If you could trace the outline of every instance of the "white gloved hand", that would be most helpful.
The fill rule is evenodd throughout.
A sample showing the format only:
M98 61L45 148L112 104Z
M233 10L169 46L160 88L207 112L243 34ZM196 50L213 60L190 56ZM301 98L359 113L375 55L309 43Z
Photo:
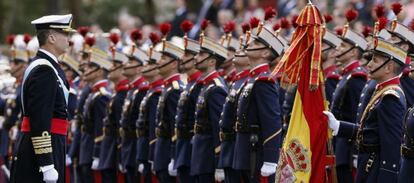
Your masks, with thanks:
M56 183L58 179L59 176L57 170L55 169L53 164L51 165L49 165L40 167L41 172L43 173L43 181L45 181L45 183Z
M177 176L177 171L178 170L174 169L174 159L172 159L169 164L168 167L168 171L170 176Z
M3 125L5 120L3 116L0 116L0 129L3 129Z
M70 156L66 154L66 158L65 162L66 166L70 166L72 163L71 157Z
M9 136L12 141L15 141L17 138L18 130L17 126L13 126L10 130L9 132Z
M148 161L150 164L150 169L151 171L155 176L156 172L154 170L154 165L153 161Z
M340 124L340 123L330 111L323 111L323 114L327 116L328 118L328 124L329 128L333 130L333 135L336 136L338 132Z
M144 166L143 163L140 163L138 167L138 172L142 174L144 170Z
M127 171L126 170L120 162L118 165L118 168L120 172L125 174Z
M216 169L215 172L215 180L219 182L222 182L225 178L224 170L222 169Z
M261 168L261 174L263 177L267 177L273 174L275 174L277 166L277 164L275 163L268 162L264 162Z
M358 162L358 155L353 155L353 167L356 168L357 168Z
M1 169L9 180L10 177L10 170L6 167L7 166L3 164L2 166L1 164Z
M76 120L71 120L71 129L70 127L72 134L76 132L77 124L76 125Z
M99 165L99 158L93 158L93 160L91 168L93 170L97 170Z

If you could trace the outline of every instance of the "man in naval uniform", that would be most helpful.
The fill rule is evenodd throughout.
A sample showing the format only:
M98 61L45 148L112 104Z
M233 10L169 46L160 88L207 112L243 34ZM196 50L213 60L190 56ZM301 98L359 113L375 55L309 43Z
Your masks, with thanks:
M17 151L13 161L11 176L11 182L43 182L52 183L59 182L63 183L65 179L65 157L66 135L68 126L67 115L67 101L69 93L69 85L62 70L60 69L57 58L65 52L69 45L68 37L70 33L75 31L71 28L72 14L66 15L52 15L42 17L31 22L36 26L38 40L40 48L36 56L26 70L24 76L22 86L22 103L23 121L21 127L22 134L18 140Z

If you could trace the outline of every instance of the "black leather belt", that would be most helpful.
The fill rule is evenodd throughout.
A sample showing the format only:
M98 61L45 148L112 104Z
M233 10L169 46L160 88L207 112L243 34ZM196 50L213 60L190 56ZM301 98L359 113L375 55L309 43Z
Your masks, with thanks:
M156 127L155 132L157 138L160 137L167 138L171 138L171 133L164 129L159 127Z
M178 139L179 138L184 139L188 139L192 138L192 137L194 134L193 130L192 130L185 128L177 128L175 129L175 133Z
M235 137L235 133L233 132L223 132L221 131L219 135L220 135L220 140L223 141L234 141Z
M260 131L260 126L258 125L246 125L241 123L237 121L235 127L235 131L239 133L259 133Z
M196 123L194 125L194 133L197 134L211 134L212 132L212 131L211 127L207 125L203 125Z
M114 137L118 136L118 130L116 128L108 127L104 127L103 130L104 136L109 136Z
M380 146L377 144L366 144L360 143L358 147L359 153L378 153L380 150Z

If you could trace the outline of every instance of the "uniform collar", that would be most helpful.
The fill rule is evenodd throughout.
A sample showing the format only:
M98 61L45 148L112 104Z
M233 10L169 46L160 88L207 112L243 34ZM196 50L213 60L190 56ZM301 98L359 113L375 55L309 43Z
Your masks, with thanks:
M97 91L102 87L107 87L108 85L108 81L104 79L105 80L101 80L95 83L92 87L92 92L96 92Z
M355 69L356 68L360 66L360 64L358 60L355 60L353 61L346 66L344 68L341 74L344 75L349 73Z
M130 88L138 88L145 80L143 76L141 76L136 79L131 83L130 84Z
M261 73L268 71L269 71L269 65L266 63L262 64L261 64L255 67L250 70L250 76L252 77L256 76Z
M248 69L243 71L242 71L238 73L237 72L237 76L236 74L233 80L236 81L241 80L239 79L244 78L248 76L249 76L250 71Z
M155 88L160 86L163 85L164 82L163 79L160 79L155 81L151 83L150 83L149 87L151 88Z
M117 84L115 88L116 92L118 92L125 91L129 89L129 80L127 79L123 79L125 80L122 80L118 83Z
M400 83L400 78L401 77L398 76L394 77L383 82L378 84L376 87L376 90L380 90L386 87L386 86L393 85L399 85Z
M225 75L225 80L229 82L234 81L236 76L236 71L234 68L229 74Z
M176 81L180 80L180 74L176 73L177 74L174 74L170 76L165 79L164 80L164 85L166 86L170 84L174 81Z
M56 56L49 52L41 48L38 50L45 54L51 58L57 63L58 63L58 58L57 60Z
M220 77L220 74L216 71L214 71L210 73L203 78L204 79L199 80L201 84L202 83L204 85L208 83L216 78Z
M325 76L329 74L330 73L335 72L337 70L336 65L333 65L328 67L324 69L323 70L323 71L325 75Z
M190 82L197 81L201 76L203 74L199 71L198 71L194 73L189 76L188 75L187 81Z

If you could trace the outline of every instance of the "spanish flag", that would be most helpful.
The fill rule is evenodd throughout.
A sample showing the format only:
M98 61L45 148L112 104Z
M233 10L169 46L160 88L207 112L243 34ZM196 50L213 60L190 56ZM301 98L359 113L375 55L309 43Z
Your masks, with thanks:
M296 22L298 26L293 35L290 46L273 72L274 75L278 74L282 74L281 87L288 87L291 85L298 85L288 129L281 151L276 178L276 182L312 182L316 183L331 182L329 176L326 172L325 166L332 163L327 153L328 137L327 119L323 116L322 111L327 110L323 90L323 76L321 66L321 50L324 27L323 19L320 12L313 4L309 3L301 12Z

